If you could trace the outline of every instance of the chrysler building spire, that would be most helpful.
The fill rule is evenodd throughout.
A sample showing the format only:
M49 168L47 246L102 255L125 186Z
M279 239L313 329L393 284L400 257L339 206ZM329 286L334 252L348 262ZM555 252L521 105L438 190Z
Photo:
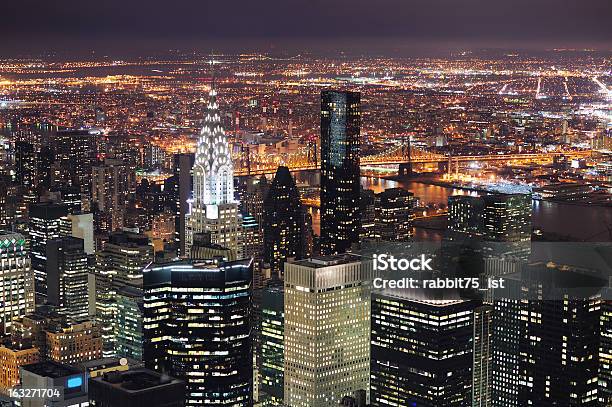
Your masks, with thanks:
M241 245L240 241L241 221L237 202L234 197L233 165L229 143L221 123L221 119L218 107L214 71L203 125L198 138L193 169L193 192L189 212L186 216L185 228L185 254L189 257L194 239L194 234L203 232L210 233L212 243L231 249L237 255L241 255Z
M213 80L211 86L205 119L198 140L193 172L194 180L193 204L197 206L216 205L234 202L233 167L228 140L222 127L219 113L213 72Z

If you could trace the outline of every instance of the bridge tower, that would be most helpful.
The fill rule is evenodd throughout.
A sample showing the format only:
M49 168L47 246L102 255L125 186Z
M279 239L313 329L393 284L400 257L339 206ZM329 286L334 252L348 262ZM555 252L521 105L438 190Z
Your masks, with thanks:
M315 141L309 141L308 144L307 156L308 162L314 163L316 167L318 164L317 144L315 139Z
M251 167L250 152L250 148L248 144L246 146L243 142L241 145L241 151L243 158L244 161L245 159L244 157L246 157L246 165L247 171L247 175L251 175Z
M406 138L403 134L401 144L401 158L406 161L399 165L399 175L402 176L407 175L412 177L413 172L413 168L411 158L411 147L410 136L407 137L407 144L406 142Z

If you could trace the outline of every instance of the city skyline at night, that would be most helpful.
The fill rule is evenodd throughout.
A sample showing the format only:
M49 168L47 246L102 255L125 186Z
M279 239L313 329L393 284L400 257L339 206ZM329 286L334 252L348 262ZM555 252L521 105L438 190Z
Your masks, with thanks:
M612 407L612 57L611 4L604 0L486 2L482 0L347 1L243 2L78 2L69 0L61 4L9 2L0 45L0 407L230 406L235 407Z

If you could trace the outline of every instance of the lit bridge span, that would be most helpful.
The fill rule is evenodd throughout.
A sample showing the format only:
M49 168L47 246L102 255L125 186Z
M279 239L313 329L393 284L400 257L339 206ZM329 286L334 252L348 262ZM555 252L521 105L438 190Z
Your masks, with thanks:
M457 166L461 163L478 161L483 162L522 162L539 161L550 162L556 157L564 156L570 158L584 158L591 155L591 150L571 150L542 153L470 155L451 156L433 153L415 148L410 149L403 146L399 146L386 152L360 157L360 163L362 167L382 165L401 165L424 164L446 163ZM320 166L314 149L304 147L291 154L268 154L262 155L251 153L245 153L244 149L234 155L235 171L235 176L274 174L279 166L286 166L293 172L319 170Z

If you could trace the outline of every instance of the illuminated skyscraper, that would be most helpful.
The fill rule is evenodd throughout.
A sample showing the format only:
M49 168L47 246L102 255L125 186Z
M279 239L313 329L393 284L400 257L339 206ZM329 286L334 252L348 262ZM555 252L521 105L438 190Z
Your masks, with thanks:
M27 205L36 201L36 190L35 190L39 183L36 147L32 144L25 141L15 141L15 179L17 184L21 186L24 194L23 197Z
M47 294L47 272L46 267L47 259L46 246L48 241L56 238L69 236L71 228L68 217L69 209L67 205L51 203L40 203L30 205L29 214L29 232L30 248L32 260L32 269L34 270L36 295L43 299Z
M492 402L491 395L491 387L492 363L491 339L492 333L492 319L493 307L489 305L484 305L474 310L473 363L472 403L472 407L490 407Z
M57 306L60 313L76 321L87 320L89 315L88 280L89 272L88 257L84 250L84 240L73 237L65 237L51 240L47 244L47 270L48 294L47 299L48 303Z
M351 395L357 390L369 388L370 342L370 281L372 277L372 263L354 255L345 254L332 256L324 256L285 263L284 282L285 289L284 364L284 394L285 404L294 407L320 407L337 406L344 396Z
M97 253L96 284L96 317L101 326L104 343L104 357L114 356L116 343L114 323L116 322L116 298L117 290L124 285L142 286L143 269L154 260L153 247L146 236L129 232L115 232L109 236L109 240L105 242L102 249Z
M464 234L474 237L479 237L484 240L496 242L520 242L529 241L531 237L531 226L532 200L531 195L521 194L492 194L479 197L467 196L449 196L449 231Z
M185 253L188 258L193 239L193 234L201 232L210 232L212 242L236 251L241 256L240 238L241 234L241 221L239 215L238 204L234 197L233 163L227 138L222 127L216 96L216 90L213 85L210 90L206 118L198 140L195 161L193 168L193 195L190 201L190 210L187 215L185 237Z
M376 213L375 208L375 193L371 190L361 188L360 204L361 226L360 238L376 238L375 217Z
M599 385L598 394L600 405L612 404L612 301L608 300L604 300L601 305L600 326L599 359ZM610 289L606 289L603 298L610 298Z
M374 293L372 297L371 368L371 405L376 406L462 407L471 405L473 312L474 304L466 301L444 300L415 300L400 293L385 293Z
M241 235L242 249L242 258L248 258L261 259L263 244L262 233L257 222L253 216L249 214L241 213L242 227Z
M101 231L109 233L119 229L123 226L123 221L128 198L135 193L136 183L136 179L135 174L130 167L121 160L113 159L106 159L103 164L92 167L92 208L94 209L96 228L98 232Z
M263 289L262 297L260 354L261 364L259 374L260 379L259 384L259 401L266 405L282 405L284 398L283 394L284 376L284 293L282 281L281 280L271 281L267 287Z
M583 268L577 269L570 265L534 263L524 267L521 273L506 279L505 290L500 292L500 299L494 302L493 331L491 347L493 355L492 372L492 407L518 406L601 406L598 396L598 374L600 390L606 377L605 359L602 364L601 346L605 344L606 338L599 335L607 330L603 324L600 294L592 291L590 297L574 296L570 289L580 285L586 287L602 283L602 280L594 280L592 274ZM572 251L571 246L564 246L564 252ZM576 253L569 256L572 260L576 258ZM591 256L598 257L594 250ZM604 400L605 392L599 395Z
M307 230L306 213L302 205L296 184L287 167L280 166L277 170L276 174L263 205L264 261L269 264L274 273L281 275L284 262L289 258L295 258L299 259L305 256L309 231Z
M375 195L375 209L374 230L377 238L387 241L403 241L410 240L413 234L413 227L415 200L413 194L401 188L391 188Z
M241 203L243 204L243 211L244 211L254 217L258 225L260 230L262 230L264 224L263 220L264 212L263 207L264 201L269 192L270 184L265 176L265 175L258 178L248 177L245 181L246 185L244 187L245 190L241 199Z
M82 205L82 197L81 192L79 188L75 186L68 186L60 184L52 187L49 190L49 194L50 200L57 203L61 203L67 205L70 214L77 214L81 213Z
M456 245L452 244L453 249L465 246L470 246L469 255L463 258L471 262L477 259L482 259L482 269L478 265L478 260L466 269L473 277L480 277L482 282L493 276L501 276L519 271L523 263L528 258L531 248L531 222L532 200L530 195L522 194L490 194L478 197L470 196L451 196L448 201L449 205L448 225L450 241L462 243ZM489 407L495 398L492 394L493 368L493 332L506 339L497 342L506 345L516 340L519 330L513 318L521 314L517 304L501 300L493 309L487 306L480 307L474 310L474 355L472 404L476 407ZM517 367L512 358L519 358L514 349L509 349L498 369L498 379L518 373ZM492 299L492 292L485 292L484 301L490 304ZM508 309L501 309L501 304L506 304ZM504 317L498 318L494 315L499 313Z
M221 263L184 261L153 265L144 271L144 361L148 368L169 374L187 382L186 406L252 406L253 378L253 363L251 322L252 278L253 263L251 259Z
M143 357L143 323L144 313L143 290L137 287L129 286L125 286L117 289L116 300L116 310L114 328L114 334L116 342L116 355L119 357L124 357L135 360L141 361Z
M352 244L359 242L360 225L360 94L353 92L325 91L321 95L321 250L323 254L333 254L342 253L348 250Z
M90 205L92 168L98 162L99 143L99 139L103 134L97 130L62 130L53 135L50 145L53 146L55 154L55 161L59 169L59 173L56 181L72 186L79 186L83 197L83 210L90 210Z
M22 317L29 313L34 311L35 302L34 295L34 277L33 272L30 267L30 259L26 251L26 244L24 237L20 234L4 231L0 231L0 287L3 287L0 291L0 335L8 334L11 330L12 320L15 318Z

